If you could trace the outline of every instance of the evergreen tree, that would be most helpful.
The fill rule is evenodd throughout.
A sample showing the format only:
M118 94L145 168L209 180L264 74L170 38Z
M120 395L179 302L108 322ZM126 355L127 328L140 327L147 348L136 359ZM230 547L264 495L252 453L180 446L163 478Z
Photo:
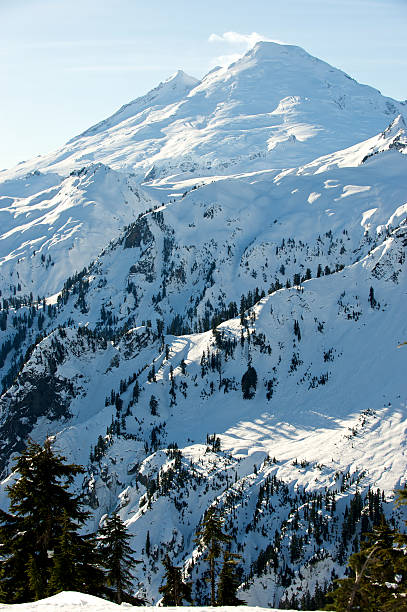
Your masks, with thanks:
M105 566L105 561L100 553L98 549L98 542L95 534L88 534L84 536L79 536L78 545L76 548L76 553L77 571L80 577L81 583L81 587L80 591L101 597L108 595L105 587L106 575L104 570Z
M250 363L247 370L244 374L242 378L241 385L242 390L244 399L252 399L255 395L257 384L257 373L254 367Z
M369 290L369 302L372 309L373 309L376 307L377 303L376 298L375 300L374 290L372 286L371 286Z
M48 583L48 594L52 595L65 590L74 590L102 597L106 596L105 581L104 562L97 548L97 543L93 534L84 536L77 533L78 527L65 513L62 525L62 532L53 556L53 560Z
M403 505L407 505L407 485L405 485L404 488L396 491L397 500L396 503L398 506ZM407 344L407 343L403 343L406 344Z
M151 545L149 529L147 532L145 546L145 552L147 556L150 556Z
M328 595L334 602L326 608L340 612L349 612L355 610L361 610L369 612L400 610L405 610L407 585L407 562L404 554L404 550L396 545L397 537L397 532L389 527L383 518L381 524L373 528L372 533L367 534L360 551L351 555L348 564L352 571L352 576L337 581L339 587Z
M62 543L61 538L65 529L65 536L68 537L66 522L69 517L71 531L77 531L85 522L89 514L83 510L80 499L69 492L69 486L77 474L83 473L83 468L78 465L64 463L66 458L53 452L51 439L47 438L43 446L30 440L25 451L16 460L15 471L19 478L8 488L10 503L9 512L0 511L0 526L1 558L0 565L0 599L9 603L15 603L35 600L46 596L49 592L48 582L54 563L54 553ZM85 537L77 534L77 547L71 547L72 553L80 558ZM80 590L86 590L87 577L84 576L85 583Z
M237 562L237 558L241 557L239 555L224 551L223 564L219 575L217 599L217 604L220 606L232 606L243 605L246 603L235 595L240 583L239 577L236 570Z
M126 526L117 513L113 513L111 517L107 518L104 525L99 531L100 550L107 573L107 584L114 589L116 602L121 605L123 598L123 594L132 588L132 577L129 568L136 562L132 554L134 552L129 544L130 536L127 532Z
M150 407L151 415L156 416L157 416L158 412L157 411L158 406L158 402L155 396L153 394L150 399L149 405Z
M10 603L28 601L32 596L27 583L27 556L24 548L20 545L23 538L19 535L19 527L22 522L15 517L0 510L0 552L1 556L0 567L0 601Z
M82 586L74 552L77 546L77 526L73 525L66 512L63 513L62 529L53 558L53 565L50 572L50 579L48 585L48 591L50 595L62 591L67 590L82 591Z
M210 507L206 513L200 528L196 533L196 542L206 547L207 551L206 560L209 561L210 567L211 599L211 605L216 606L215 583L216 560L221 554L221 544L229 542L230 537L222 531L223 524L223 520L216 508Z
M140 387L137 378L134 386L133 389L133 398L136 403L138 402L140 394Z
M159 592L163 595L162 602L162 606L182 606L184 600L192 604L191 592L192 588L192 583L185 583L182 578L182 571L180 567L176 567L171 564L168 554L166 556L163 562L165 569L165 583L159 588Z

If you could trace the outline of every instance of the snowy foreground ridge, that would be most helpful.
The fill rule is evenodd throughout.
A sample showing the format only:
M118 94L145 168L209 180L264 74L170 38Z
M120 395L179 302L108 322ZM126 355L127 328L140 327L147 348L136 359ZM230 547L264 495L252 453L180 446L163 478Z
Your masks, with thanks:
M47 612L108 612L116 610L124 610L134 607L129 604L118 605L90 595L83 594L76 592L63 592L53 596L33 603L9 605L0 604L0 611L14 611L28 612L32 611ZM223 612L261 612L265 608L243 606L231 607L183 607L184 612L209 612L214 611ZM163 612L177 612L180 607L136 607L141 612L151 612L159 610ZM275 612L273 609L267 608L267 612Z
M209 602L205 551L196 546L195 535L205 513L212 505L221 510L233 553L240 554L241 584L237 595L250 606L304 608L321 607L325 591L335 578L343 576L349 555L359 546L360 537L383 512L395 526L404 527L403 509L394 507L394 491L407 481L407 214L407 103L392 100L295 46L260 43L230 67L214 69L199 82L182 71L53 152L0 172L0 508L8 509L7 486L14 482L13 459L24 449L28 436L41 444L47 434L55 436L55 450L86 469L72 485L82 495L91 517L85 529L95 532L104 516L116 510L125 522L138 563L132 568L133 596L151 604L159 602L166 552L193 585L193 602ZM90 602L87 596L62 594L48 600L50 606L75 606L74 597ZM101 602L106 610L115 605Z

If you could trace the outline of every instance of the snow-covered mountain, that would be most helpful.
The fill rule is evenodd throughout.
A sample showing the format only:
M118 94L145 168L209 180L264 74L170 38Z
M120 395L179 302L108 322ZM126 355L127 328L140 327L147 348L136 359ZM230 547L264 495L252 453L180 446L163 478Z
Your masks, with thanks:
M227 68L215 68L200 81L180 71L146 95L124 106L111 117L72 139L58 151L18 165L18 174L25 174L36 169L64 173L91 163L102 162L116 169L128 168L143 176L150 169L149 177L176 173L210 171L241 163L246 170L249 161L257 160L260 167L285 167L302 164L317 157L354 144L383 130L395 116L406 111L406 104L382 96L379 91L357 82L341 71L310 55L298 47L261 41L241 59Z
M194 531L210 503L223 509L235 552L242 557L242 598L252 605L318 606L323 590L343 569L361 534L379 517L380 508L397 523L402 517L392 506L393 489L407 480L405 348L397 348L406 339L407 149L406 104L391 100L296 47L261 42L231 67L213 70L200 83L181 72L54 152L0 173L0 289L0 366L3 391L0 401L0 463L4 479L1 502L5 506L13 454L22 450L28 435L40 441L51 432L63 454L87 467L86 477L77 482L94 514L90 526L118 506L133 536L133 545L144 564L134 567L135 592L156 603L163 572L161 561L167 550L195 581L195 602L206 602L205 561L194 543Z

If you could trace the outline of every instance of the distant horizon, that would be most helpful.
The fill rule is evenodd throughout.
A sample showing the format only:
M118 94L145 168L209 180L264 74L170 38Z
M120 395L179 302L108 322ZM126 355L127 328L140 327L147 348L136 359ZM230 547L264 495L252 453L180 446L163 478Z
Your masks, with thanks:
M57 3L47 0L16 0L13 4L0 6L0 44L2 92L0 123L3 147L0 151L0 169L11 168L20 162L57 149L72 138L116 112L120 107L145 94L179 70L201 80L216 65L228 65L243 55L257 42L262 40L297 46L346 73L359 82L376 88L384 95L400 101L407 99L407 43L403 34L407 18L407 4L401 0L310 0L305 8L301 0L260 0L250 8L241 0L219 3L209 0L204 7L194 7L193 15L186 0L177 0L159 10L130 0L117 0L113 9L94 0L61 0Z

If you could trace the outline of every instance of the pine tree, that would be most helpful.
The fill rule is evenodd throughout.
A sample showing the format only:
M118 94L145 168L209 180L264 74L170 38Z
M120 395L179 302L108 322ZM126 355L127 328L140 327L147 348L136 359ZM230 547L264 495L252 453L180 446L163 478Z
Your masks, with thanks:
M374 295L374 290L372 286L371 286L369 290L369 302L372 309L376 308L377 302Z
M71 522L71 529L76 530L85 523L89 514L82 509L80 499L69 492L68 488L77 474L83 473L83 468L78 465L64 463L66 458L53 452L51 439L47 438L43 446L30 440L25 451L18 457L15 466L15 472L18 478L7 490L10 500L9 512L0 511L0 536L2 559L0 563L0 599L9 603L35 600L46 596L49 592L48 580L53 567L53 556L61 542L66 516ZM85 536L77 535L77 547L72 551L80 557ZM86 590L86 576L82 590Z
M239 555L224 551L223 564L219 575L217 599L217 605L222 606L232 606L243 605L246 603L235 595L240 583L239 577L236 570L237 560L241 556Z
M182 578L182 572L181 568L172 565L168 555L167 554L163 562L165 569L165 583L159 588L159 592L163 594L162 603L163 606L182 606L184 600L192 604L191 592L192 588L192 583L185 583Z
M0 565L0 601L10 603L28 601L32 596L27 583L27 555L23 547L19 546L23 537L18 536L19 530L19 526L23 523L17 518L0 510L0 519L1 523L0 530L0 550L2 558Z
M207 511L202 523L201 527L196 533L196 542L206 547L207 551L206 560L209 561L210 567L211 599L211 605L216 606L215 585L215 580L216 560L221 554L221 544L229 542L230 537L222 531L223 524L223 520L216 508L212 507Z
M100 553L98 549L98 541L95 534L88 534L79 537L79 544L76 549L76 553L77 571L80 577L82 587L79 591L102 597L109 595L105 587L106 575L104 570L105 566L105 561Z
M99 531L100 551L104 561L104 565L107 571L107 584L114 589L116 602L121 605L123 598L123 594L132 588L132 577L129 568L136 562L132 554L134 552L128 543L131 537L128 533L125 525L116 512L111 517L107 518L104 525Z

